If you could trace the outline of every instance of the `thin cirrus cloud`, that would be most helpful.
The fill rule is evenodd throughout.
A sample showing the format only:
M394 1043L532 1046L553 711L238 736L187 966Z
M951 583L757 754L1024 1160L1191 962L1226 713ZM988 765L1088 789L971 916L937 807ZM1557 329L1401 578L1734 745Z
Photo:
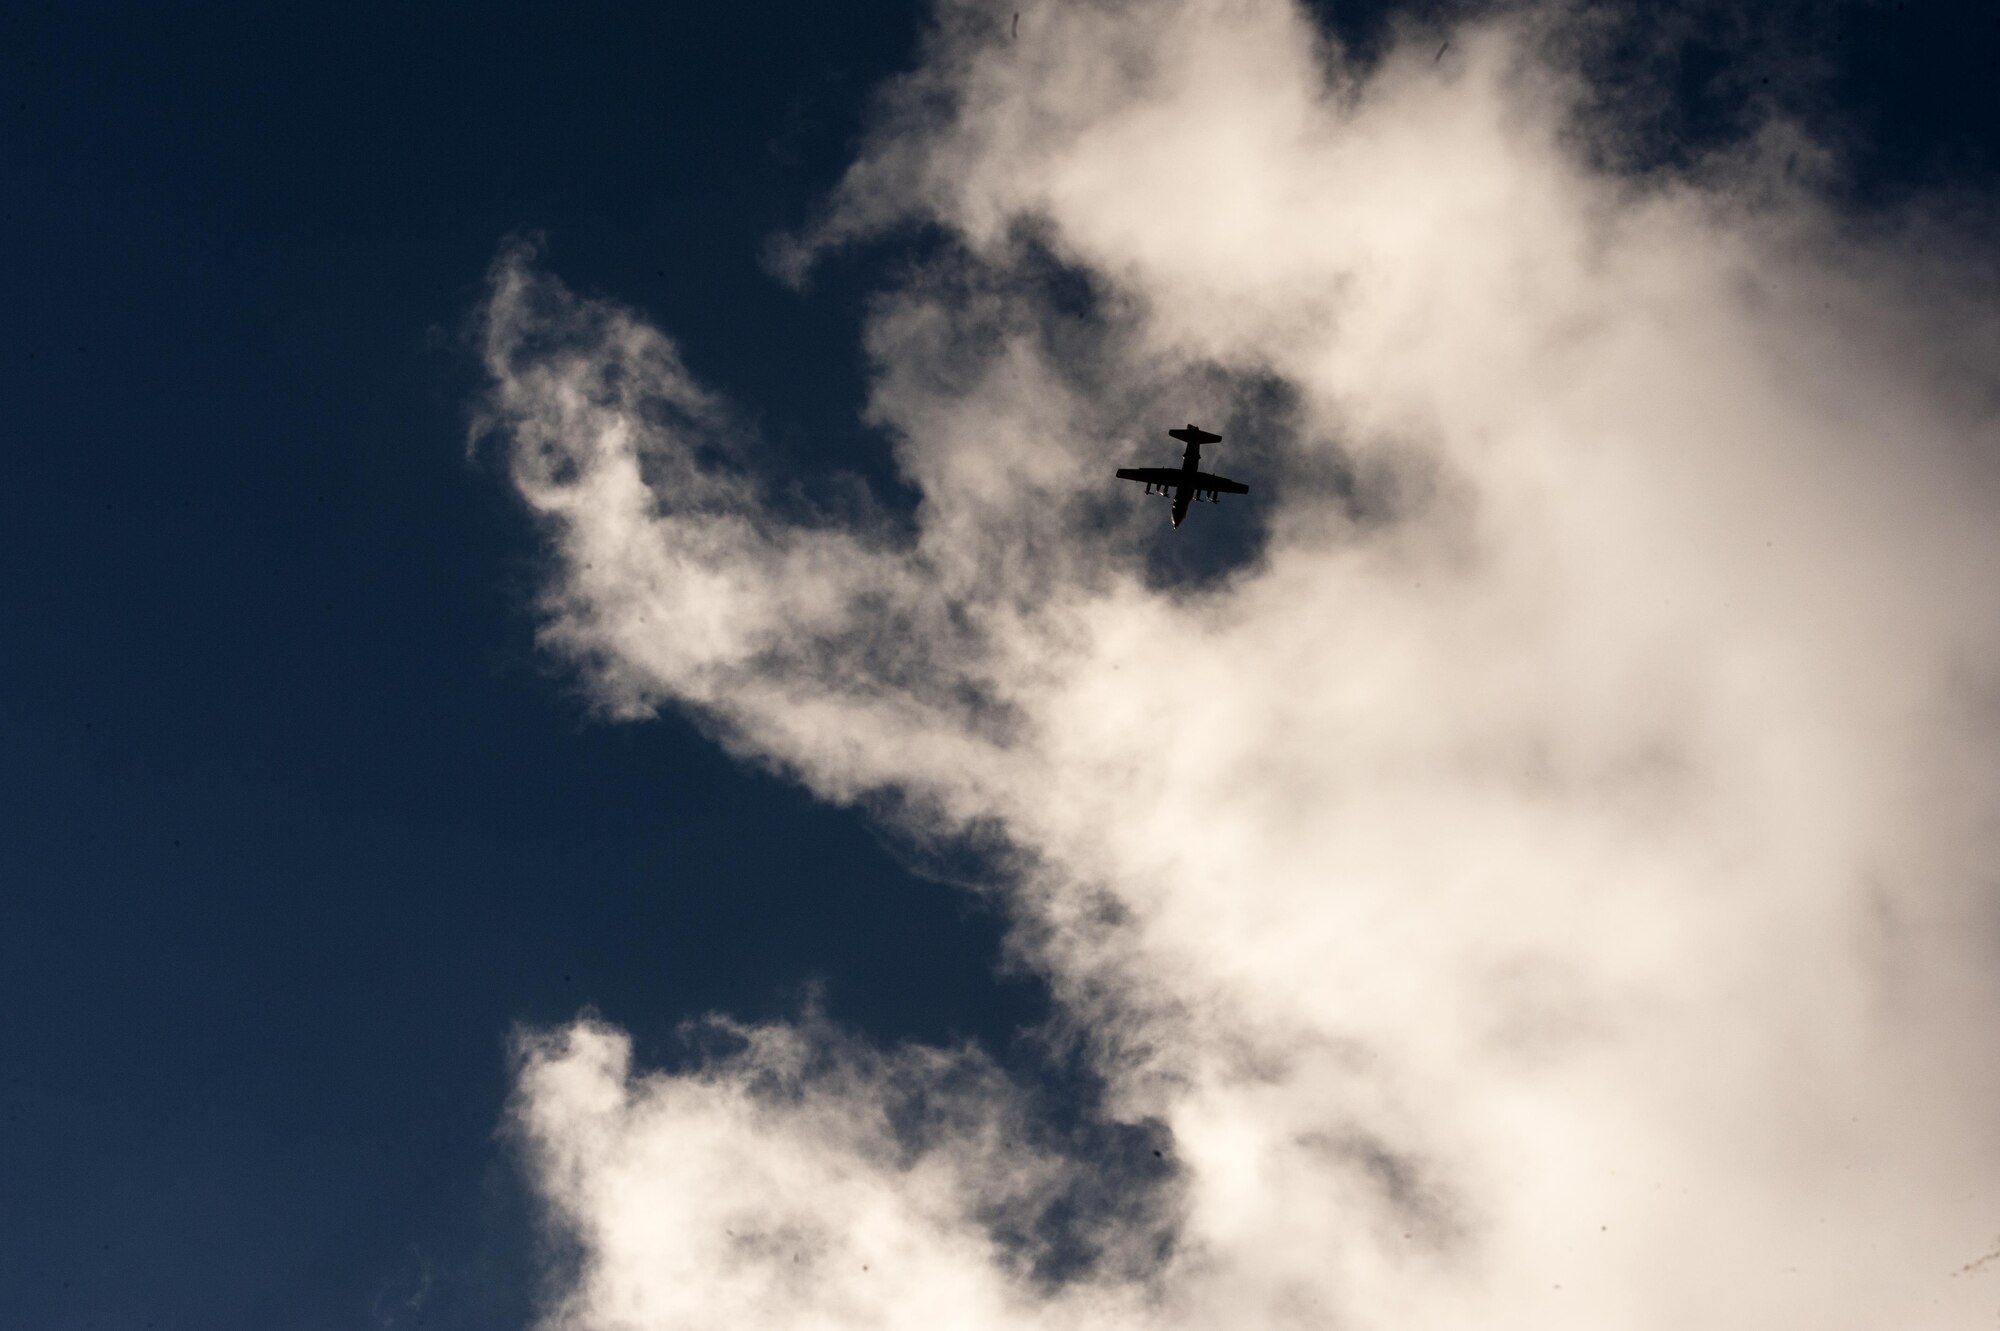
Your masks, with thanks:
M712 1028L725 1052L677 1072L635 1070L623 1035L596 1021L524 1037L513 1119L548 1211L581 1256L547 1316L568 1327L1963 1327L2000 1309L2000 1280L1976 1265L2000 1232L1995 858L2000 767L1996 332L1990 265L1916 212L1860 226L1816 196L1807 144L1779 123L1688 173L1633 181L1596 166L1579 83L1532 12L1410 40L1357 71L1290 5L1188 2L1042 9L1011 39L999 11L950 3L820 221L778 257L801 273L822 251L916 222L944 238L871 307L872 413L919 498L913 514L811 512L758 469L727 406L690 378L669 338L623 307L571 294L521 246L496 262L483 325L493 431L553 550L542 635L616 717L682 708L732 750L923 837L1004 843L993 885L1102 1093L1089 1148L1041 1123L1036 1099L974 1048L876 1048L821 1021ZM1184 419L1224 425L1223 454L1254 495L1196 517L1179 542L1251 533L1196 573L1148 561L1162 513L1107 479Z

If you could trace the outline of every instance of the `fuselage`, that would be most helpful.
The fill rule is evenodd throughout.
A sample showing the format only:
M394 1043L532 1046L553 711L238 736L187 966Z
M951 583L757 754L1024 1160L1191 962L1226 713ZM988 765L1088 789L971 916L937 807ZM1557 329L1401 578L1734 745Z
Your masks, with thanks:
M1182 476L1175 493L1170 516L1172 525L1177 528L1182 522L1198 489L1195 479L1199 471L1201 444L1197 441L1190 440L1187 444L1181 468Z

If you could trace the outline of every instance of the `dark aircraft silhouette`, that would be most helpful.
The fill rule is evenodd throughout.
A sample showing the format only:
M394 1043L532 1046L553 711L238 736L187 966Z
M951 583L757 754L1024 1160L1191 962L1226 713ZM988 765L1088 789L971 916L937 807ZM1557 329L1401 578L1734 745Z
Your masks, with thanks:
M1198 470L1202 444L1220 442L1220 436L1204 431L1190 423L1183 428L1168 431L1169 435L1187 444L1180 468L1121 468L1116 471L1118 478L1142 482L1147 486L1146 493L1169 497L1173 500L1170 515L1172 525L1177 528L1186 516L1190 503L1199 497L1218 504L1221 493L1248 494L1248 487L1244 484Z

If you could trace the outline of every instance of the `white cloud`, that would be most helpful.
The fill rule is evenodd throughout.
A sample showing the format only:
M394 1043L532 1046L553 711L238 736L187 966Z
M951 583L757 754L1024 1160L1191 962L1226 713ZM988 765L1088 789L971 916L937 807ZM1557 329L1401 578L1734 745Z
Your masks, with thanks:
M1035 10L1010 44L999 12L954 5L798 260L909 218L941 226L954 244L881 298L868 328L878 420L921 497L914 524L802 517L748 467L727 412L688 378L668 340L628 312L571 296L518 250L497 265L487 327L495 426L556 550L545 633L616 714L692 708L733 748L843 802L890 789L919 833L998 827L1021 853L1008 894L1023 955L1047 975L1121 1122L1164 1124L1176 1184L1141 1179L1051 1240L1086 1161L1038 1135L1027 1100L972 1051L865 1050L814 1022L742 1032L744 1051L684 1074L636 1076L616 1032L584 1025L528 1047L516 1110L545 1194L585 1256L555 1324L579 1327L775 1326L1960 1327L2000 1310L2000 1279L1955 1275L2000 1233L1997 855L2000 825L2000 538L1993 533L2000 349L1990 262L1942 230L1845 224L1786 173L1782 126L1690 181L1614 179L1586 163L1571 79L1525 19L1461 28L1443 62L1424 38L1358 76L1286 5L1196 2ZM1163 515L1107 478L1185 419L1229 425L1216 462L1255 488L1172 537L1192 547L1259 530L1237 567L1192 585L1145 575ZM1101 1254L1096 1263L1036 1267L1052 1240Z

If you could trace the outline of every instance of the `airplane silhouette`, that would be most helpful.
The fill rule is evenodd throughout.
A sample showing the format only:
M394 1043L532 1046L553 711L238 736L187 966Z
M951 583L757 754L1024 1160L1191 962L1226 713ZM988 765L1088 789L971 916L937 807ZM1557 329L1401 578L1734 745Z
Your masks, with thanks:
M1186 516L1190 503L1196 499L1218 504L1221 493L1248 494L1248 485L1198 470L1202 444L1220 442L1221 436L1204 431L1191 423L1183 428L1168 431L1169 435L1187 444L1180 468L1121 468L1116 471L1117 478L1143 482L1147 492L1172 498L1170 520L1176 529Z

